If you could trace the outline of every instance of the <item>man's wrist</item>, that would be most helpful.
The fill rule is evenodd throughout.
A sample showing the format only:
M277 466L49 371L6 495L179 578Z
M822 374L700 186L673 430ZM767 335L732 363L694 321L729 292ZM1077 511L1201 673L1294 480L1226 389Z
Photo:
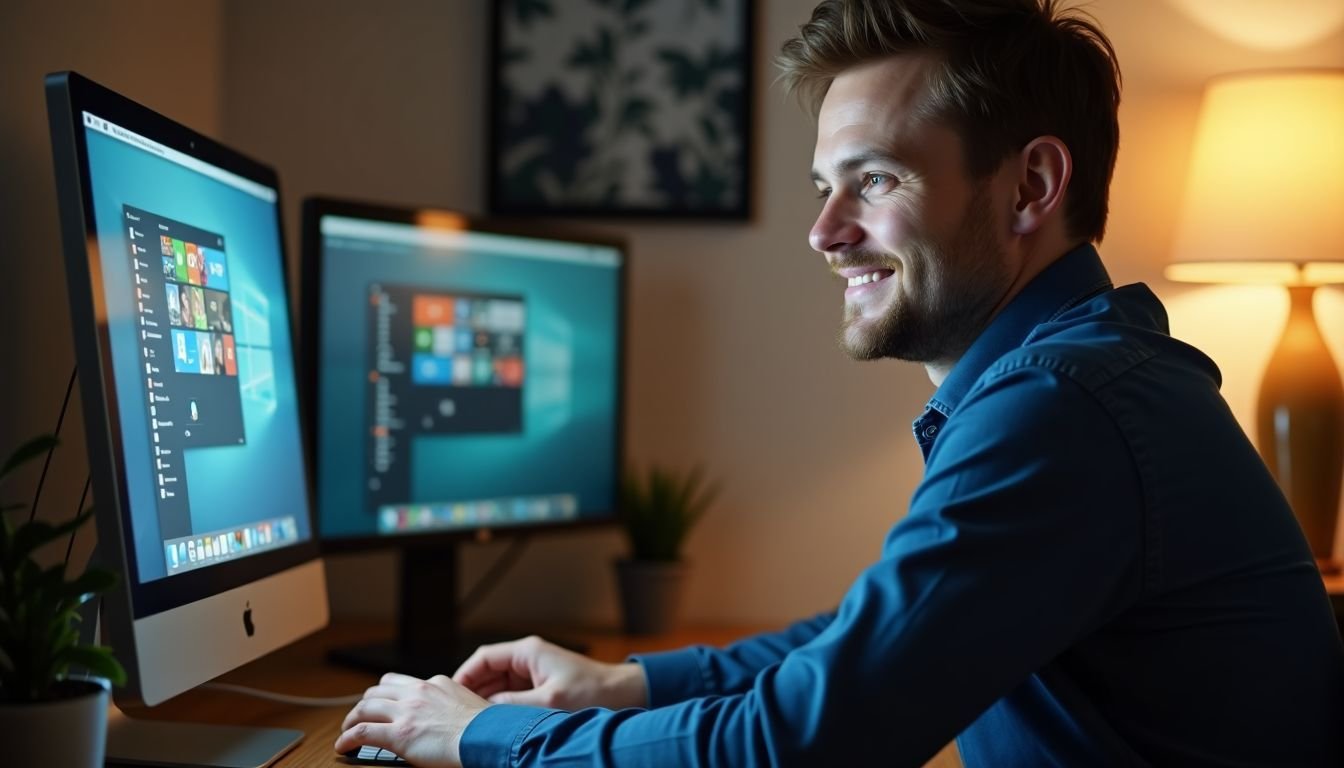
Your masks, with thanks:
M646 708L648 704L648 695L646 678L642 666L634 661L611 665L603 698L610 703L612 709L635 708Z

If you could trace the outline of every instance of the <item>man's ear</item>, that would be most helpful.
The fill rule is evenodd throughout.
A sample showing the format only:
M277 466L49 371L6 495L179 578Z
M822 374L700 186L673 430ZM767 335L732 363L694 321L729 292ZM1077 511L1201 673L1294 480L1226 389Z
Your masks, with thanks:
M1035 232L1053 215L1062 215L1065 195L1072 172L1072 156L1063 141L1053 136L1041 136L1029 142L1017 156L1018 169L1016 191L1012 216L1012 232L1023 236Z

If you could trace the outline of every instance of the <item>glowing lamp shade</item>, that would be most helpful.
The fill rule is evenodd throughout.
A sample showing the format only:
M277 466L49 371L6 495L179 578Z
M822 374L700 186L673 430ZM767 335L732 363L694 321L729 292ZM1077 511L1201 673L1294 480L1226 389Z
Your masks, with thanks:
M1166 271L1168 279L1194 282L1278 284L1287 287L1291 298L1289 318L1262 382L1257 404L1257 445L1285 493L1323 570L1339 570L1333 552L1344 466L1344 385L1314 318L1312 300L1316 286L1344 282L1344 69L1241 74L1214 79L1205 91L1173 261Z

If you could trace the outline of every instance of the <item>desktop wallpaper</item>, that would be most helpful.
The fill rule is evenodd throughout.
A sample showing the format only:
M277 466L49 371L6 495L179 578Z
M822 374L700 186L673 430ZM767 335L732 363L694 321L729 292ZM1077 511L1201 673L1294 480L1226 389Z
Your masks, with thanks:
M304 541L310 534L287 300L275 203L95 130L85 128L88 156L121 433L139 581L147 582L188 567L187 541L209 543L212 557L199 559L199 566L250 553L254 531L257 547ZM253 523L292 519L292 524L263 529Z
M615 503L620 272L614 264L597 265L527 257L527 241L517 237L490 251L327 235L322 242L317 474L319 525L322 535L348 537L417 532L413 508L411 529L380 523L379 510L392 517L385 505L438 505L444 516L428 527L447 528L518 523L550 517L581 518L612 512ZM370 395L381 355L407 364L391 399ZM388 401L396 410L391 444L368 438L381 433ZM474 517L471 501L488 500L495 517ZM541 505L540 518L525 511L528 503Z

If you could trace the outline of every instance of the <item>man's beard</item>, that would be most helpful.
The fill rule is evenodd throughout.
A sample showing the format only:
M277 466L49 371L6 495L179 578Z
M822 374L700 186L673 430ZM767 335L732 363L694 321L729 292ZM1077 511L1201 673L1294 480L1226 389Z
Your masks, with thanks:
M909 243L909 256L888 280L908 281L912 293L901 293L901 285L890 286L896 293L884 314L875 320L864 320L860 306L848 305L840 333L840 345L856 360L892 358L921 363L949 362L957 360L983 331L1010 282L1001 247L995 239L988 183L982 183L973 195L950 242L943 244L925 240ZM855 254L858 263L889 263L894 259L876 254Z

